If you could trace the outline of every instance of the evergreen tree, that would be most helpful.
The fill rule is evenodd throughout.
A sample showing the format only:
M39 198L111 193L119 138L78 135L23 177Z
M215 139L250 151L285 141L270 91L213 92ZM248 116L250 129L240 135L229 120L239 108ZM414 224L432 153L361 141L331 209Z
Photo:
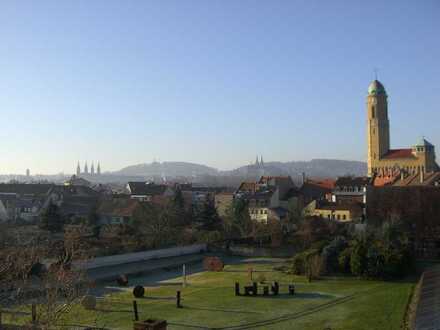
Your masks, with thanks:
M248 205L246 201L239 199L235 199L232 205L232 222L234 227L238 229L241 237L245 237L251 234L253 229L253 224L249 214Z
M50 202L48 206L44 211L41 216L40 225L39 225L41 229L48 230L52 232L58 232L62 230L63 226L63 224L61 216L59 212L59 209L57 205L51 202Z
M185 207L185 202L182 191L179 187L177 187L173 198L171 202L168 206L170 213L169 215L172 217L171 222L177 226L180 226L188 224L190 218L191 218Z
M207 200L206 200L196 214L196 222L200 225L200 229L205 230L214 230L219 229L221 223L221 219L220 218L215 207L211 201Z

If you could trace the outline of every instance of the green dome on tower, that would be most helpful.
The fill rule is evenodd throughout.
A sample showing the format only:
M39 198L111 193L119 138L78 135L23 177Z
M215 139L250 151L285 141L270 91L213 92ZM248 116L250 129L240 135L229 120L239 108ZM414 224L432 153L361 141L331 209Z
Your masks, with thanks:
M368 94L371 95L386 95L386 92L384 86L377 80L373 80L375 81L371 82L368 88Z

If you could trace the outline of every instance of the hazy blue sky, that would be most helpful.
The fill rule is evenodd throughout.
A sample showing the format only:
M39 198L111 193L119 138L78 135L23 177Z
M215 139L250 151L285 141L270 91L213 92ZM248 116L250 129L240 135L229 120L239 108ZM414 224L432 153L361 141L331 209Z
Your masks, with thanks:
M108 0L34 1L2 0L0 4L0 173L24 173L27 167L34 173L73 172L78 160L100 160L104 170L115 170L127 165L158 160L177 160L197 162L224 169L253 162L256 154L262 154L265 160L308 160L314 158L366 159L365 96L376 66L388 93L393 147L411 145L423 134L440 149L440 1L320 1L234 0L212 1L202 0L112 1Z

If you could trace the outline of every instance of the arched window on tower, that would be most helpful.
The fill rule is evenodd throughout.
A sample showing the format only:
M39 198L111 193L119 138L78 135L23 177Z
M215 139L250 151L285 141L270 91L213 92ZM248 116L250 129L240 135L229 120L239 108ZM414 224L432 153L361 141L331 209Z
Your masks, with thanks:
M372 106L372 118L375 118L376 116L375 106Z

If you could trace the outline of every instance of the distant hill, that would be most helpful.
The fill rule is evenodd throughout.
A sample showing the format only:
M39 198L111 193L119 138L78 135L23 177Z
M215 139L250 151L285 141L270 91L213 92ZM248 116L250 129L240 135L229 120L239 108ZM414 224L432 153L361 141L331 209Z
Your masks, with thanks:
M112 174L119 175L133 176L154 177L160 177L164 176L169 177L190 177L208 175L218 175L218 170L207 166L193 163L183 162L155 162L148 164L141 164L129 166L122 169Z
M366 162L327 159L314 159L310 161L273 162L268 162L264 164L264 175L289 175L293 177L300 176L303 172L309 177L336 177L345 175L364 176L367 172L367 166ZM257 175L261 172L261 168L257 168L255 165L241 166L235 170L224 172L230 175L247 176Z
M257 177L262 173L262 169L258 168L254 165L243 166L229 171L220 171L214 168L199 164L184 162L155 162L148 164L141 164L129 166L112 173L112 175L125 176L152 177L165 177L170 178L175 177L198 178L211 176L253 177ZM309 177L336 177L346 175L364 176L367 172L367 164L363 162L355 161L324 159L314 159L310 161L274 162L268 162L264 164L264 175L289 175L295 178L300 176L303 172Z

